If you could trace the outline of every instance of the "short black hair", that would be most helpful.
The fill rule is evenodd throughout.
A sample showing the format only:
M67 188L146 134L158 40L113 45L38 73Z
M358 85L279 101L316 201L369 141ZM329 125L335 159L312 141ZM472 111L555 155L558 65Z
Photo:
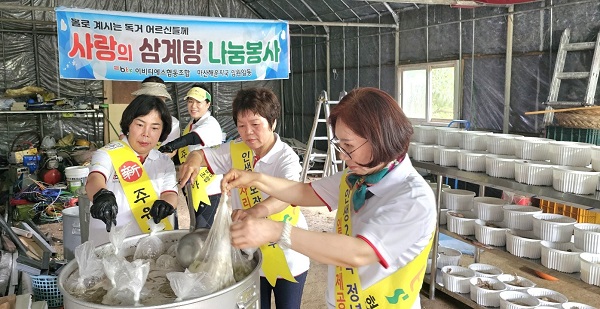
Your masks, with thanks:
M123 112L120 124L121 130L127 136L129 132L129 127L135 118L147 115L154 110L158 112L163 123L161 135L158 141L162 142L166 139L171 131L172 125L172 119L169 111L160 98L154 96L144 95L139 95L133 99Z
M164 80L161 78L157 76L150 76L146 78L142 81L142 83L151 82L160 83L165 84Z
M232 103L232 112L234 123L237 127L237 117L248 111L259 115L267 120L270 127L272 127L276 120L280 117L281 109L280 103L275 93L271 89L260 87L248 88L239 90L236 95Z

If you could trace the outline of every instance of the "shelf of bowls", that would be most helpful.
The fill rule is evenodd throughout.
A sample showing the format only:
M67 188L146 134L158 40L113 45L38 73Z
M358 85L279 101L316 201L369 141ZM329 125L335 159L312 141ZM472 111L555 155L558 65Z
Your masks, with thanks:
M560 142L546 139L442 127L415 126L414 141L410 143L409 154L412 160L429 162L472 172L484 172L493 177L510 178L529 185L551 185L558 191L579 194L591 194L597 189L600 172L600 147L589 144L572 142ZM481 244L505 248L510 253L519 258L541 259L541 264L547 268L566 273L580 273L581 280L589 284L600 286L600 224L577 223L575 219L563 215L543 213L538 207L507 204L503 199L491 197L476 197L472 191L451 188L443 184L441 202L440 225L447 225L447 231L463 236L474 236ZM438 246L437 267L441 270L443 286L453 293L469 293L471 300L482 306L506 307L508 303L526 304L530 306L548 306L558 308L595 308L588 305L571 302L562 294L548 289L535 288L535 284L523 277L504 274L502 270L494 266L474 262L467 267L458 266L461 252L457 250ZM588 167L594 156L593 168ZM436 192L436 184L431 183L432 189Z

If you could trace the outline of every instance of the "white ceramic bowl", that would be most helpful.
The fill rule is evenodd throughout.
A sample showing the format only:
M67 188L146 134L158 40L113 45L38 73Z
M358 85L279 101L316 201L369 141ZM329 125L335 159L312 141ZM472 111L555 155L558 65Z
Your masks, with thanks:
M526 309L535 308L540 305L540 301L535 297L528 294L524 292L507 290L502 292L499 294L500 302L500 309Z
M499 275L503 274L503 271L499 268L495 266L487 264L481 263L473 263L469 265L468 264L468 268L474 270L476 276L481 277L491 278L495 278Z
M506 288L505 284L494 278L478 277L474 277L469 280L470 286L470 296L471 300L475 301L478 305L490 307L500 307L500 301L499 294L507 289ZM477 286L478 282L482 282L483 281L489 283L493 289L487 289Z
M503 205L504 213L504 221L507 227L512 229L525 230L533 230L533 215L537 213L542 213L542 210L539 208L531 206L524 206L510 204L510 205Z
M442 195L443 205L450 210L470 210L473 208L473 204L475 193L471 191L459 189L442 189Z
M413 127L413 138L415 142L432 145L437 143L437 136L436 127L433 126L415 125Z
M485 172L486 168L486 157L487 153L483 152L475 152L468 150L460 150L458 153L457 169L473 172Z
M471 211L462 211L450 210L446 213L447 221L447 229L451 232L464 236L469 235L475 235L475 225L476 215Z
M514 179L515 171L515 157L511 156L501 155L495 155L487 154L486 157L486 174L493 177Z
M523 137L522 135L506 134L490 134L486 140L487 146L487 151L490 153L502 155L514 155L514 139L518 137Z
M545 241L540 241L541 249L541 261L542 265L548 268L567 273L574 273L580 271L580 261L579 256L582 251L576 248L573 243L556 243Z
M410 158L413 158L413 152L416 145L424 145L423 143L415 142L411 142L410 141L409 146L407 153Z
M442 278L443 284L445 288L452 292L459 293L470 293L470 284L469 280L473 277L475 277L475 273L473 270L460 266L446 266L441 269L442 274Z
M546 213L533 214L533 230L535 235L542 240L553 242L570 242L573 234L574 226L577 220L563 215Z
M519 158L527 160L538 160L542 161L548 159L549 142L554 140L544 138L532 137L518 137L514 139L514 155Z
M487 139L489 135L494 133L483 131L460 131L459 148L466 150L477 151L486 151L487 147Z
M504 274L496 276L496 278L505 284L508 290L513 291L520 291L524 292L528 289L536 286L536 284L530 280L524 277L516 275L510 274Z
M566 141L551 141L549 148L549 159L551 163L564 166L574 166L583 167L589 165L591 162L591 144Z
M500 222L493 222L489 221L487 222L479 219L475 221L474 227L475 237L480 243L487 245L496 246L504 246L506 243L506 236L505 232L506 228L502 227L504 223Z
M577 167L555 166L553 169L553 188L558 191L562 192L578 194L594 194L599 182L600 172L594 172L591 168L583 167Z
M513 230L505 230L506 238L506 248L508 252L514 255L519 257L523 257L533 259L539 259L541 256L541 241L534 236L533 231Z
M573 308L582 309L599 309L593 306L581 303L575 302L567 302L562 304L562 308L565 309L575 309Z
M465 130L461 128L443 127L436 127L437 139L437 144L440 145L450 147L458 147L459 145L460 136L459 132Z
M484 221L502 221L504 217L503 205L507 205L506 201L500 198L490 197L474 197L474 210L478 218Z
M600 254L594 254L585 252L580 254L580 276L581 280L589 284L600 286Z
M584 223L578 223L574 225L574 241L575 247L589 253L595 253L600 254L600 224Z
M433 191L437 202L437 183L429 183L430 186ZM446 189L450 189L451 188L450 186L446 184L442 184L442 190ZM441 207L444 208L445 208L445 205L443 199L441 201Z
M592 167L594 171L600 171L600 146L592 146L591 149L591 159Z
M536 287L525 290L528 294L537 298L540 300L540 306L547 306L553 308L562 308L561 304L568 301L567 297L560 293L549 289L541 288L534 288Z
M461 149L455 148L450 148L443 146L434 146L434 163L443 166L452 167L457 166L458 162L458 154Z
M530 185L547 186L551 186L553 182L553 164L545 161L535 161L519 160L515 160L514 163L515 172L514 176L516 181L520 183L524 183Z
M434 152L433 145L421 144L416 143L412 145L411 144L412 149L411 151L412 155L412 159L417 160L415 161L433 162L434 158Z
M446 266L458 266L462 253L458 250L442 246L438 246L438 252L437 263L436 265L438 269L440 269Z

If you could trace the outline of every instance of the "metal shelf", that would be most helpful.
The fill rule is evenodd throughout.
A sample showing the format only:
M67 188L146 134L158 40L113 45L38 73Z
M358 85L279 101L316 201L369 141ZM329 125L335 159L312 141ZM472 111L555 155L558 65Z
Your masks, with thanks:
M600 209L600 191L590 195L579 195L560 192L555 190L551 187L531 186L519 183L514 180L492 177L484 173L467 172L451 167L443 167L432 163L413 161L412 165L416 168L424 169L437 176L437 212L439 217L441 206L441 185L443 177L449 177L480 185L480 195L482 195L486 186L518 193L560 203L566 203L584 209ZM579 273L571 274L563 273L549 269L541 265L541 259L535 260L517 257L511 254L503 247L483 247L472 237L465 237L448 231L445 226L440 226L434 240L437 244L439 232L456 239L475 246L475 262L479 261L479 254L481 250L488 250L488 252L520 265L549 274L571 284L600 295L600 287L587 284L579 279ZM458 294L445 289L440 283L429 284L439 274L436 268L436 259L432 259L431 274L423 280L429 285L429 297L433 300L436 289L472 308L485 308L472 301L466 294ZM437 246L432 246L432 253L434 257L437 253Z
M596 208L600 210L600 192L596 190L595 194L585 195L580 195L560 192L555 190L551 187L539 186L532 186L520 183L513 180L488 176L488 174L463 171L453 167L445 167L426 162L413 161L412 165L417 168L421 168L426 170L433 174L445 176L476 184L519 193L530 196L560 203L566 203L587 210Z
M0 114L53 114L74 113L99 113L102 111L93 109L88 110L79 109L75 110L30 110L4 111L0 111Z
M506 250L505 247L491 247L489 246L483 247L478 243L473 242L470 238L474 238L474 236L462 236L447 230L445 226L439 226L439 232L443 234L464 242L474 246L479 250L483 250L512 262L523 265L532 269L546 273L570 284L583 287L593 293L600 294L600 287L588 284L580 280L580 272L570 274L561 272L547 268L541 264L541 259L531 259L518 257L513 255Z

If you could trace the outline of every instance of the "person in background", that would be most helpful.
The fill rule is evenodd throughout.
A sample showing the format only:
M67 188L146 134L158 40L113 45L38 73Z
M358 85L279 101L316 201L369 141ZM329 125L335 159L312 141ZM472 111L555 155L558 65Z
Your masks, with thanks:
M127 237L149 232L147 220L151 218L157 223L163 221L169 230L173 224L171 215L178 200L175 166L169 157L157 151L155 147L159 141L164 141L171 130L171 118L166 106L157 96L139 95L124 110L120 124L121 130L127 136L122 140L112 142L94 152L86 185L86 192L91 202L90 213L95 220L91 220L89 226L89 238L97 245L109 242L108 233L112 228L123 226L132 221L138 222L128 229ZM169 216L169 220L163 220Z
M235 169L223 176L222 189L224 193L235 188L253 187L287 203L305 206L324 206L337 211L333 232L309 231L291 226L287 223L264 219L268 215L278 212L279 208L261 208L261 213L241 213L231 227L232 244L238 248L256 247L268 243L278 243L304 254L315 260L329 265L327 291L327 308L421 308L419 294L436 226L436 205L433 191L411 164L407 151L413 130L410 122L393 98L385 92L375 88L358 88L345 95L332 110L328 120L336 135L330 142L347 166L345 170L328 177L305 183L275 177L271 175ZM194 176L194 170L186 170L180 177L181 182Z
M232 168L253 170L275 176L293 180L299 180L301 169L298 157L290 146L284 143L274 131L281 112L281 106L276 96L269 88L252 88L239 90L232 104L232 115L241 139L217 146L192 152L180 169L183 185L190 179L195 179L202 167L207 167L213 174L224 174ZM271 293L275 295L275 304L278 309L296 309L300 307L303 290L309 266L309 258L289 248L277 245L265 245L260 247L263 254L260 290L261 308L266 309L271 308ZM262 209L274 207L280 209L280 213L270 213L272 219L283 220L302 229L307 229L306 221L299 209L269 196L265 191L249 190L233 190L231 201L233 210L245 209L248 214L263 213Z
M169 100L172 100L171 96L167 90L165 83L163 79L157 76L149 76L142 81L141 88L131 93L131 94L135 96L142 95L150 95L158 97L165 103ZM172 128L169 134L166 139L161 143L167 143L174 140L180 136L180 124L178 119L172 116L171 115L172 123ZM171 154L171 158L172 156L175 154Z
M163 144L158 150L165 153L171 153L176 152L181 163L186 162L187 156L192 151L209 147L221 144L222 140L222 130L220 125L216 119L212 117L209 110L211 103L211 95L202 85L194 85L187 93L185 98L191 119L184 131L182 136L168 143ZM221 194L220 187L220 181L223 176L211 174L205 168L197 181L198 185L192 186L192 199L195 208L196 222L195 228L209 228L212 226L217 207L219 203Z

